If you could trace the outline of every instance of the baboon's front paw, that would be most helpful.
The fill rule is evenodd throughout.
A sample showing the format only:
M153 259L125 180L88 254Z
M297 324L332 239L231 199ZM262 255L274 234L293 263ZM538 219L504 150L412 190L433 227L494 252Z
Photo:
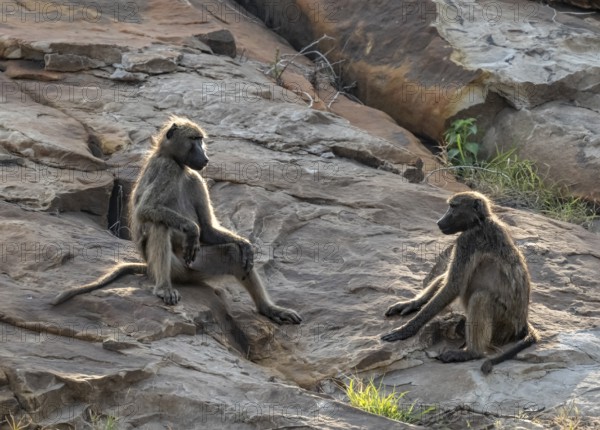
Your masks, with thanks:
M395 315L406 315L420 309L420 305L414 301L402 301L404 302L399 302L389 307L385 313L385 316L389 317Z
M199 240L192 237L190 237L186 242L183 254L184 264L189 267L194 261L198 252L200 249L200 245Z
M396 329L389 333L381 336L381 340L389 342L408 339L414 335L413 331L406 325Z
M170 305L176 305L179 301L181 298L181 296L178 290L172 288L168 289L164 288L159 291L158 291L156 295L161 298L162 298L165 304Z
M275 322L279 324L299 324L302 320L301 316L294 310L273 305L273 306L268 308L263 314Z

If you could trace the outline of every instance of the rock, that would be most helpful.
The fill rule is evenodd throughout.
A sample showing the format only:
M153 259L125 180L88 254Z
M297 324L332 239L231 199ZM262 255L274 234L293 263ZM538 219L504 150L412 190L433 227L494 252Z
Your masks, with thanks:
M197 38L209 46L213 53L220 55L226 55L235 58L237 54L237 50L234 36L229 30L224 29L204 34L196 35Z
M102 226L106 226L110 200L114 179L111 173L105 170L85 171L74 169L59 169L20 159L18 163L10 164L2 163L2 180L0 184L0 199L16 204L20 207L29 210L38 210L54 212L73 212L84 211L97 217L98 221Z
M74 43L45 41L31 44L34 49L39 49L47 53L56 53L62 55L73 55L86 57L110 64L120 62L122 51L127 50L122 47L112 44L77 42Z
M516 112L511 109L507 109L499 115L497 121L487 132L483 141L483 147L489 156L496 154L496 150L508 151L516 146L521 157L525 159L536 160L542 177L547 176L552 181L569 188L574 195L600 201L600 190L597 185L600 174L600 125L597 112L588 108L578 107L562 102L550 102L529 110L525 109Z
M105 162L92 154L88 142L89 136L82 124L60 111L39 102L46 97L52 98L56 102L61 101L69 103L68 88L62 88L59 84L53 83L41 85L34 85L22 84L0 76L0 84L4 90L2 95L4 108L0 113L0 137L1 147L7 151L43 164L63 169L78 169L88 171L94 171L105 167ZM43 122L38 121L40 117L45 118Z
M6 389L0 389L0 410L3 412L4 416L8 416L10 414L15 415L19 412L20 407L19 403L12 392Z
M319 52L328 52L330 62L341 62L340 71L346 84L355 83L355 94L366 104L386 112L402 126L414 133L440 142L452 119L476 117L481 131L478 137L482 139L486 130L495 127L509 115L523 116L517 112L522 109L531 109L553 102L590 109L586 116L593 123L600 122L598 71L600 67L600 57L596 54L600 41L600 27L597 21L581 14L557 13L553 8L526 2L515 10L512 3L504 0L491 5L461 1L449 3L439 0L428 0L419 4L385 1L365 7L361 1L350 1L341 8L327 1L291 0L274 4L265 0L244 0L238 2L256 14L298 49L308 46L325 34L333 38L321 42L318 46ZM527 139L532 149L521 151L540 166L551 161L549 179L558 182L569 176L574 162L564 169L559 159L549 157L536 149L546 142L535 134ZM597 194L589 192L597 187L595 170L577 176L575 195L597 201ZM580 153L593 154L597 151L594 141L583 140ZM553 116L557 127L568 130L572 127L567 118ZM553 138L557 146L570 146L569 139ZM590 7L598 2L575 1L579 6ZM556 32L557 26L577 31ZM381 10L387 11L382 18Z
M591 9L600 10L600 1L596 0L552 0L548 3L553 4L565 4L588 10Z
M133 82L140 82L145 81L148 75L143 73L134 73L128 72L122 69L117 69L111 74L110 78L116 81Z
M52 71L73 72L103 67L107 64L104 62L92 59L88 57L70 54L59 54L53 53L44 55L45 69Z
M139 52L129 52L122 55L122 64L125 70L129 72L142 72L146 74L156 74L169 73L176 70L178 61L182 55L171 50L164 50L156 49L154 50Z
M57 81L63 79L63 75L59 73L56 73L46 70L37 63L29 61L14 60L5 62L6 69L4 75L13 79L24 79L42 81L40 82L49 81Z

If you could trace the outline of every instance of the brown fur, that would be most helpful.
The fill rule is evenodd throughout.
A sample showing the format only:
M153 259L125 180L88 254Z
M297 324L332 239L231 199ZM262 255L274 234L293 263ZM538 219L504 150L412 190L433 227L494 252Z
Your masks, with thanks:
M504 352L485 361L481 368L484 373L489 373L494 365L512 357L538 340L537 334L528 322L528 308L530 292L530 278L524 257L515 245L505 225L493 214L489 200L482 194L474 192L465 192L454 195L448 202L450 207L445 215L438 221L438 225L445 235L461 232L451 250L446 271L432 280L425 290L412 300L397 303L386 310L386 317L397 314L404 315L416 311L420 312L403 326L381 337L386 341L402 340L414 336L422 327L459 296L466 311L466 349L454 350L443 352L439 357L442 362L466 361L483 357L491 349L511 342L518 341Z
M206 135L200 127L185 118L173 117L156 135L152 151L145 163L132 193L130 222L133 239L146 264L126 264L118 266L96 282L64 292L54 300L54 304L61 303L78 294L92 291L108 284L124 274L148 272L155 284L154 293L163 299L166 304L177 304L181 295L172 287L172 282L197 283L215 276L232 275L248 290L260 313L279 323L299 323L302 319L295 311L275 305L271 300L253 264L253 250L249 241L222 227L216 219L205 182L198 172L204 168L208 162L203 141Z

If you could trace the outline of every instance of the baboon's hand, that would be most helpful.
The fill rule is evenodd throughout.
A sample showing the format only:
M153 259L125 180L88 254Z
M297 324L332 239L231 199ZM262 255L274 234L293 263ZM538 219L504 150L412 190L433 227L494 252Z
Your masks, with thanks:
M245 272L247 273L251 271L253 267L254 263L254 252L251 243L246 241L240 241L238 245L240 249L241 264Z
M409 338L415 335L417 331L407 324L391 332L380 337L383 340L389 342L400 340L404 340Z
M407 301L399 302L389 307L385 313L385 316L389 317L397 314L404 315L417 311L423 306L418 302L414 300Z
M200 249L199 235L196 231L196 233L191 233L186 236L185 246L183 252L183 256L184 262L186 266L190 266L194 261L196 257L197 253Z

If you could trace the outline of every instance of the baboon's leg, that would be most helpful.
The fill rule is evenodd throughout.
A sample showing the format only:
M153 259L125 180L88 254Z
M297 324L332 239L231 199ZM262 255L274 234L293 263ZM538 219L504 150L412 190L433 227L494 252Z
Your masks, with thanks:
M439 289L443 282L447 274L442 274L433 280L423 292L413 299L408 301L401 301L389 307L384 315L389 316L398 314L402 315L406 315L415 311L417 311L428 302L429 302Z
M240 274L236 276L239 282L246 288L256 305L259 312L274 321L280 324L288 323L299 324L302 320L299 314L293 310L276 305L271 300L266 289L263 284L261 279L256 270L252 268L248 275Z
M466 349L456 350L450 350L443 353L437 358L444 362L459 362L482 358L491 344L493 324L493 308L496 304L487 292L474 293L470 299L468 304L466 326Z
M150 227L146 245L146 250L148 270L155 283L154 290L154 294L162 298L166 304L173 305L179 301L180 297L179 292L172 287L171 280L171 260L172 256L170 231L168 227L158 224Z
M193 263L189 266L192 278L203 281L212 277L222 275L233 275L246 289L252 298L259 312L279 324L286 323L297 324L301 322L301 316L293 310L281 307L273 303L257 272L254 268L248 272L245 268L241 256L239 245L235 243L230 244L201 246L197 256Z

